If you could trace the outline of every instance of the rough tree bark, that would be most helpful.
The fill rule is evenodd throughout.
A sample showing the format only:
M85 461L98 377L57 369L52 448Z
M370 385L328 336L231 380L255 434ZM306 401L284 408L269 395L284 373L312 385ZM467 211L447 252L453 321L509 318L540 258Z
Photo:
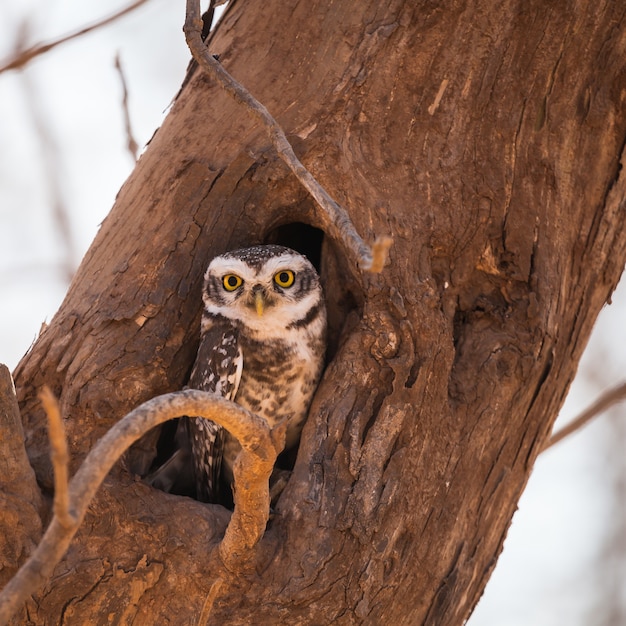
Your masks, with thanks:
M154 441L132 451L101 489L68 554L47 586L26 608L31 623L97 623L105 615L115 623L197 623L215 579L211 623L461 624L475 605L494 566L516 504L566 394L597 313L614 290L626 259L624 148L626 137L626 8L620 3L477 0L473 2L234 0L210 43L211 51L277 117L304 163L350 214L364 239L391 233L390 263L381 275L361 275L347 259L340 243L313 230L320 225L313 203L275 155L263 131L200 71L186 85L120 194L77 273L61 309L15 371L29 456L44 492L51 484L44 418L35 393L46 382L60 398L75 467L109 426L141 401L184 385L198 341L201 275L210 257L233 247L273 240L305 250L320 262L332 322L329 363L312 408L292 476L257 552L255 570L236 576L223 569L212 550L229 520L224 509L161 493L136 480Z

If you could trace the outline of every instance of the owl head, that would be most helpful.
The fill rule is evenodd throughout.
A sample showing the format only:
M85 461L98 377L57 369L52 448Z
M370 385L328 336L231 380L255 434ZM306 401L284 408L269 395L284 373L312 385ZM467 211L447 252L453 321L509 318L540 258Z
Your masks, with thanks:
M317 320L325 324L325 314L322 291L317 273L306 257L289 248L275 245L263 245L228 252L212 259L205 274L203 297L206 313L212 316L220 315L245 328L265 335L280 336L295 328L304 329Z

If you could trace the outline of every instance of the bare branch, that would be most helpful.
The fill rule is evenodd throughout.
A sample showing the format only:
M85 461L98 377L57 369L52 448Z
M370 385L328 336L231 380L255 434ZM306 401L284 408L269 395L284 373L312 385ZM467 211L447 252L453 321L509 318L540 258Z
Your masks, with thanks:
M613 404L626 399L626 381L609 390L600 396L594 403L575 419L556 433L552 435L543 448L542 452L554 445L581 428L594 418L610 408Z
M221 590L225 581L221 578L217 578L213 583L205 601L199 618L197 622L198 626L206 626L209 622L212 610L216 600L219 596Z
M139 148L133 134L128 103L128 89L123 69L121 63L119 53L115 56L115 67L119 74L123 91L122 105L124 117L125 129L127 140L127 147L135 162L138 158Z
M60 240L63 245L63 252L59 265L65 281L68 285L75 273L77 255L69 211L63 188L63 175L59 148L55 139L53 130L50 123L46 106L46 99L41 97L31 76L25 73L20 76L25 93L28 107L39 141L42 164L45 177L44 182L49 191L53 222L58 232Z
M264 419L225 399L203 391L186 390L180 392L162 395L144 403L125 416L102 437L88 455L69 484L69 508L73 513L70 526L64 526L55 514L42 540L34 553L0 593L0 623L5 623L26 599L49 579L55 567L65 553L73 537L84 518L88 506L105 477L126 449L152 428L168 420L184 415L204 417L214 421L231 432L241 444L242 451L235 464L234 472L236 489L235 508L224 538L219 547L219 553L226 567L232 571L238 568L246 559L247 553L262 537L269 515L269 477L281 444Z
M394 240L388 236L380 236L382 237L377 237L372 246L372 260L369 269L373 273L380 273L383 269L388 257L388 251Z
M111 23L136 9L148 1L146 0L137 0L137 1L112 15L71 33L46 43L37 44L26 49L18 50L14 58L6 62L0 66L0 73L10 70L18 69L23 67L36 57L47 52L52 49L71 40L75 39Z
M245 106L249 113L257 119L265 128L278 154L317 203L321 210L318 214L325 229L342 241L356 258L357 263L362 269L374 272L381 272L391 240L386 244L378 246L376 259L373 251L358 234L347 212L325 190L296 156L283 130L263 104L254 98L247 89L233 78L209 52L202 39L203 23L201 17L199 0L187 0L184 30L188 46L194 58L201 67L217 80L224 90L237 102Z
M69 491L68 486L69 474L68 470L69 462L69 455L65 432L57 400L48 386L44 386L39 395L48 419L48 426L50 446L51 450L50 454L54 472L54 500L53 507L54 513L64 528L71 528L76 521L69 508Z

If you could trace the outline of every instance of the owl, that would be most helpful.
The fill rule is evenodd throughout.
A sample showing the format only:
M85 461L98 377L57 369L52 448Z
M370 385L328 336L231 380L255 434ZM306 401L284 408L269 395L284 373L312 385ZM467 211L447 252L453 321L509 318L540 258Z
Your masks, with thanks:
M308 259L291 249L275 245L262 245L229 252L214 258L205 273L202 298L204 303L200 345L187 387L213 392L230 400L266 419L270 427L286 421L286 449L293 448L297 443L322 371L326 349L326 311L323 293L317 273ZM184 417L179 420L176 437L181 457L168 465L178 467L183 457L192 463L197 500L207 502L219 502L220 483L232 484L234 461L240 450L237 440L224 429L209 419ZM165 466L153 475L151 483L167 490L173 481Z

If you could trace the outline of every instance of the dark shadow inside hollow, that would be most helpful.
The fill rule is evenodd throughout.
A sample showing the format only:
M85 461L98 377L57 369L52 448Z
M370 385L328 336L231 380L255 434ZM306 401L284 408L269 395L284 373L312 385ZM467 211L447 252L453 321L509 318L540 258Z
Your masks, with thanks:
M276 227L266 235L264 243L283 245L293 249L307 257L315 267L319 274L322 255L322 246L324 239L324 234L322 230L300 222L289 223Z

